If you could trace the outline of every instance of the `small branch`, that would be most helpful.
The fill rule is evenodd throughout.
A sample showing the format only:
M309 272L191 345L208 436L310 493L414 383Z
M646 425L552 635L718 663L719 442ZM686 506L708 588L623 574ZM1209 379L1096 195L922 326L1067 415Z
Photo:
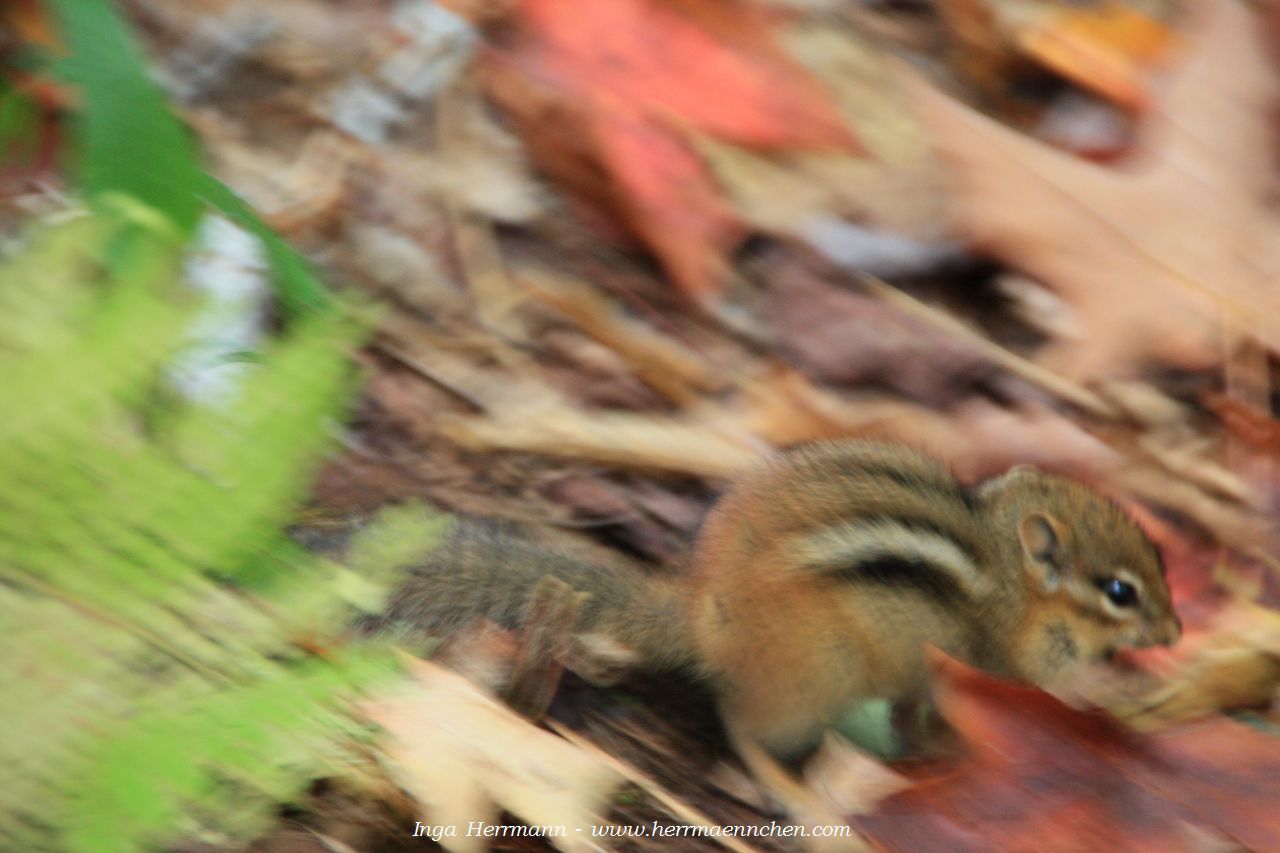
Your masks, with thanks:
M1071 381L1004 348L969 328L951 316L920 301L876 277L866 273L859 273L859 281L872 293L887 302L949 334L959 337L992 361L1014 374L1098 417L1110 420L1123 420L1123 414L1099 395Z

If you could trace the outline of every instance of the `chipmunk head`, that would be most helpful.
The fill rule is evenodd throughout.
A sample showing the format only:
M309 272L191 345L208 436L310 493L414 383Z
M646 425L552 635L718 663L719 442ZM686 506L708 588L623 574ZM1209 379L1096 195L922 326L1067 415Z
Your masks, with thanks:
M1014 654L1021 676L1043 685L1080 665L1107 658L1119 648L1174 644L1179 639L1182 628L1173 609L1161 559L1156 547L1118 505L1080 484L1023 466L981 486L978 493L990 505L1002 536L1017 542L1028 605L1019 625Z

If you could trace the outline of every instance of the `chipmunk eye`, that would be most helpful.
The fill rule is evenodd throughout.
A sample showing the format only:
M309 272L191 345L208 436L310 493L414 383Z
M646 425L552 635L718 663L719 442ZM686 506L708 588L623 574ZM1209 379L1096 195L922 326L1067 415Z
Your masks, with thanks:
M1099 578L1097 582L1098 587L1102 590L1112 604L1118 607L1131 607L1137 604L1137 592L1133 585L1117 578Z

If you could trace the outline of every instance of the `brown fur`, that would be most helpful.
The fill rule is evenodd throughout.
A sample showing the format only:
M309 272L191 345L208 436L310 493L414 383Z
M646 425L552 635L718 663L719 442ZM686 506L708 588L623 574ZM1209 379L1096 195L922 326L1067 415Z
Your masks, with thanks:
M987 671L1046 685L1078 663L1097 659L1119 646L1172 642L1179 635L1158 553L1137 526L1113 503L1073 481L1024 468L968 491L936 461L899 446L835 441L792 451L742 479L708 516L693 560L693 632L699 663L718 685L725 715L740 736L752 737L776 753L789 753L815 741L826 726L858 702L874 697L911 701L920 698L928 688L923 646L928 643ZM815 529L856 518L882 515L919 520L957 541L978 566L978 580L930 591L877 583L834 584L829 574L797 564L796 542ZM1035 510L1058 521L1062 578L1054 589L1045 589L1029 563L1017 531L1020 518ZM1101 611L1093 575L1112 566L1123 567L1144 584L1140 611L1122 622Z
M656 581L630 566L595 565L524 543L485 535L454 543L417 571L394 602L390 615L440 629L480 613L517 625L527 593L541 575L552 574L592 596L579 631L616 642L652 668L690 667L712 683L732 739L759 766L761 748L775 755L794 755L817 741L825 727L867 698L881 697L909 704L925 698L928 687L923 648L928 643L987 671L1043 685L1119 647L1174 642L1179 633L1158 553L1142 532L1114 503L1067 479L1024 468L968 489L936 461L900 446L848 441L816 444L785 453L742 478L709 513L694 550L690 574L679 582ZM1098 579L1117 571L1142 587L1138 607L1118 611L1104 602Z

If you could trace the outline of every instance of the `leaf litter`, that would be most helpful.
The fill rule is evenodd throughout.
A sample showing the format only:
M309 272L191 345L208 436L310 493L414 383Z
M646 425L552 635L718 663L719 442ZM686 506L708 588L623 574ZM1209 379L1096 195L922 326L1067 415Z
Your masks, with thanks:
M352 4L128 1L126 6L219 173L325 269L385 302L382 332L360 357L370 379L344 450L322 472L312 500L323 514L359 519L381 504L421 497L446 510L515 519L679 569L701 513L728 478L778 447L823 437L870 436L907 441L939 456L969 481L1026 461L1083 477L1131 506L1161 545L1189 639L1166 657L1129 661L1128 676L1093 685L1091 712L942 663L939 703L956 736L952 753L893 765L909 788L838 757L822 786L855 789L837 806L878 849L1046 848L1036 843L1179 848L1218 844L1276 847L1277 739L1222 716L1246 708L1275 732L1277 687L1275 482L1262 465L1277 448L1271 399L1278 244L1273 197L1277 64L1263 52L1263 20L1234 0L1202 0L1174 19L1125 5L1085 21L1064 7L1024 24L1010 5L969 8L965 48L950 21L898 4L756 4L738 0L643 0L587 5L551 0L438 4L417 0ZM689 686L649 682L605 692L565 673L547 713L548 732L440 668L414 663L412 677L376 710L394 775L431 819L488 820L503 811L524 822L704 820L726 826L771 820L767 803L715 784L728 757L706 700ZM1069 97L1130 112L1134 134L1118 157L1092 163L1026 134ZM1017 271L1074 321L1028 327L998 280ZM1007 97L1029 59L1056 85L1031 97ZM657 781L647 789L614 761ZM847 249L856 232L871 248Z

